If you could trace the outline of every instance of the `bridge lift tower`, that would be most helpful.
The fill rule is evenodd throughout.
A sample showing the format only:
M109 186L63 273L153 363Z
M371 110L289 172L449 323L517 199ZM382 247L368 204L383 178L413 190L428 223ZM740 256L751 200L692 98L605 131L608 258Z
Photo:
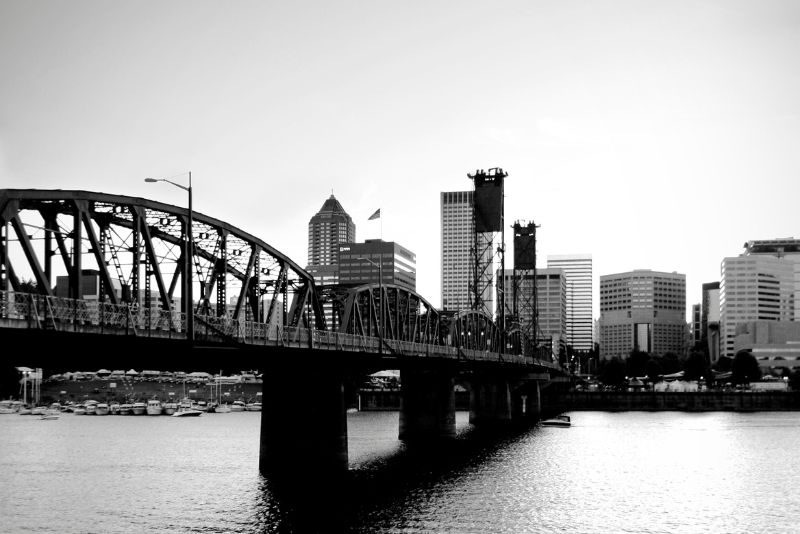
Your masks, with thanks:
M538 306L536 260L536 230L539 226L531 222L516 221L512 227L514 232L514 262L512 280L512 291L513 303L512 308L513 320L518 324L520 329L536 346L540 338L538 334Z
M514 234L514 264L512 282L513 305L512 309L513 319L530 342L535 357L542 360L550 360L552 356L552 337L545 339L541 329L539 320L537 271L536 266L536 229L540 227L533 222L516 221L513 226Z
M508 175L500 168L491 168L487 171L479 170L467 176L474 181L473 206L473 244L471 245L470 306L472 310L481 311L490 316L494 315L491 305L491 291L494 278L493 266L495 257L499 255L501 274L505 268L504 216L504 180ZM505 293L503 276L498 276L496 284L496 301L497 323L503 332L505 329ZM494 244L497 232L500 232L500 238L496 250Z

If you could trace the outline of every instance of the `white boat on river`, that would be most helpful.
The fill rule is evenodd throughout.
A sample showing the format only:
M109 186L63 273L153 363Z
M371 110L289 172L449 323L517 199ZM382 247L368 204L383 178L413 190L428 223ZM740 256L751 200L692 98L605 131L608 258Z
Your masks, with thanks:
M571 427L571 420L569 416L565 415L556 415L558 416L541 421L542 426L567 427Z

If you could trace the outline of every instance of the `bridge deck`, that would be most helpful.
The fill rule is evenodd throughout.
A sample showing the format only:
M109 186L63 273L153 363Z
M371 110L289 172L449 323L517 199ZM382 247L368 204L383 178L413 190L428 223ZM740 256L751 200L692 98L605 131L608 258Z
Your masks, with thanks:
M557 370L557 364L519 354L511 354L441 345L419 343L299 327L288 327L195 314L195 342L200 343L222 344L247 347L262 346L377 354L406 358L429 358L458 361L483 362L529 366ZM138 338L186 339L186 319L183 313L158 309L136 308L121 304L0 291L0 328L21 329L37 329L69 333L101 334L111 336L134 336Z

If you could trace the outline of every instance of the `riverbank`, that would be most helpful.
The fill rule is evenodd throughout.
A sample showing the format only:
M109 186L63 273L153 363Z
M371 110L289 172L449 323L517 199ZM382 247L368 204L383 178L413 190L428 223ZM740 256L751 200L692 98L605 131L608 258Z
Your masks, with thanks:
M46 381L41 384L41 403L48 404L55 402L83 402L87 400L95 400L101 402L111 402L144 401L154 398L164 401L172 399L179 400L185 397L195 400L222 400L223 403L238 400L249 402L260 400L262 385L261 381L250 383L222 384L218 387L213 383L205 384L152 381L127 379L114 381L105 380L59 381Z
M800 392L751 391L653 392L550 391L545 389L541 396L543 413L557 413L572 411L800 411ZM187 397L194 400L220 400L230 402L237 400L248 402L260 400L262 388L260 381L252 383L223 384L218 388L213 384L191 384L129 380L111 382L105 380L51 381L42 384L41 399L44 404L55 402L82 402L88 400L107 402L145 401L155 397L163 401ZM395 411L400 409L400 390L374 390L364 389L348 399L348 407L357 408L361 411ZM457 410L469 410L469 391L456 391L455 398Z
M593 391L589 392L567 391L565 392L543 392L542 399L543 405L561 412L570 411L727 411L742 412L765 411L800 411L800 392L756 391L656 392L605 392Z

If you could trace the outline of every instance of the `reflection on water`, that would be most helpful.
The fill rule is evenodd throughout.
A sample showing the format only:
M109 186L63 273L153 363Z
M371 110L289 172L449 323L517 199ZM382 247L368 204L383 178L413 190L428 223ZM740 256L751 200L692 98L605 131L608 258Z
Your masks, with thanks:
M797 463L794 451L800 437L800 413L573 413L573 428L536 428L489 441L468 426L466 413L458 413L459 439L449 447L429 450L408 449L397 441L397 412L348 414L351 471L340 480L294 480L280 484L257 474L259 413L245 412L186 419L142 417L97 417L65 415L53 422L22 416L0 416L0 514L3 532L582 532L791 532L800 513L800 498L793 489Z

